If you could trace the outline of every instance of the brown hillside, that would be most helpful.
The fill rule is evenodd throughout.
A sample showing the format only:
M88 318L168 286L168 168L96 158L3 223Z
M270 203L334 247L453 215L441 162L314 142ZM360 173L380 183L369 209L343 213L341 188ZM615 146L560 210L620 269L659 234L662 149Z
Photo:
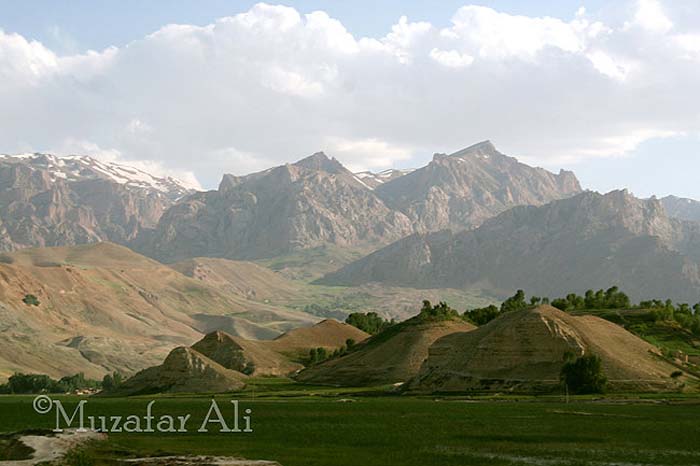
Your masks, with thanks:
M245 387L245 375L226 368L193 349L185 347L179 347L172 350L162 365L149 368L138 373L122 384L117 393L123 395L131 395L157 393L219 393L239 390Z
M639 390L672 388L676 385L669 376L676 368L660 358L656 348L611 322L592 316L573 316L547 305L534 309L507 313L472 332L452 334L440 339L430 348L429 357L409 388L419 392L461 392L471 390L500 390L529 391L556 387L565 353L570 351L577 357L586 354L595 354L601 358L604 372L612 389Z
M357 343L363 341L369 337L369 334L353 326L330 319L326 319L312 326L293 329L283 334L271 341L265 343L269 348L280 353L290 355L306 355L309 349L321 347L332 350L344 346L348 339L352 339Z
M159 364L174 346L190 344L202 337L203 331L209 331L212 320L222 319L230 323L226 330L248 338L271 337L296 326L309 325L317 320L313 316L255 301L186 276L173 269L139 255L124 247L105 242L90 245L71 247L29 249L0 255L0 378L4 378L17 371L46 373L54 377L83 372L88 376L97 378L108 372L116 370L129 374L148 366ZM27 305L21 301L28 294L37 295L40 306Z
M217 331L209 334L191 347L193 349L215 361L225 367L236 371L243 372L248 364L253 364L255 369L251 375L271 375L278 376L287 375L302 368L301 364L292 362L286 357L272 350L268 346L269 342L249 340L233 336L221 331Z
M298 380L303 382L351 386L372 385L405 382L417 374L428 353L429 347L439 338L457 332L468 332L474 329L474 326L460 319L423 322L418 318L414 318L390 328L370 338L354 350L346 355L306 369L298 375Z
M281 275L271 270L251 262L212 258L194 258L170 265L171 267L185 275L245 297L252 300L259 301L275 302L297 298L300 293L298 285L286 279Z

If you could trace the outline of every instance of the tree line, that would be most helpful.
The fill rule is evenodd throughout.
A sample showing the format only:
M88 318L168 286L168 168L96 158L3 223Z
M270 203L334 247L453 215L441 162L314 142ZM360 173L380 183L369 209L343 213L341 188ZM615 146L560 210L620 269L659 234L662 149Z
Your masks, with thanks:
M311 348L307 357L303 362L305 366L312 366L328 360L342 356L353 350L356 346L356 342L354 339L348 338L343 346L337 348L332 352L323 347Z
M70 376L66 376L56 380L44 374L32 374L16 373L10 376L7 383L0 386L0 393L9 394L27 394L50 393L70 393L79 390L93 389L96 390L100 389L102 385L99 381L86 378L84 374L80 373Z
M82 390L97 390L110 391L119 387L123 380L123 376L118 372L105 375L101 381L87 378L83 373L79 373L69 376L65 376L59 379L54 379L45 374L34 374L16 373L9 377L8 382L0 385L0 394L31 394L48 393L52 394L67 393L72 393Z

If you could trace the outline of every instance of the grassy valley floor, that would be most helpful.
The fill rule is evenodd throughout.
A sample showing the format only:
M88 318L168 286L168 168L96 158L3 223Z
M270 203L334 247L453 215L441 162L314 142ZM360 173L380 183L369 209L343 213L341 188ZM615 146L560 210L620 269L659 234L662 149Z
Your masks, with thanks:
M574 399L567 405L560 397L445 398L421 398L383 395L384 390L344 389L302 386L280 379L262 379L254 383L243 393L216 397L225 417L231 418L230 399L240 399L241 409L252 408L253 434L199 433L195 432L210 406L210 397L90 398L85 410L90 415L144 415L147 403L155 398L154 416L192 414L188 433L178 434L145 433L135 434L111 434L106 442L97 443L88 448L89 464L104 465L116 464L113 459L152 455L175 455L194 454L236 456L277 461L284 466L493 465L700 465L700 398L683 395L608 398L604 401L587 398ZM33 413L31 396L0 396L0 430L10 432L34 428L50 429L55 421L53 413L43 416ZM65 396L64 402L70 413L79 399Z

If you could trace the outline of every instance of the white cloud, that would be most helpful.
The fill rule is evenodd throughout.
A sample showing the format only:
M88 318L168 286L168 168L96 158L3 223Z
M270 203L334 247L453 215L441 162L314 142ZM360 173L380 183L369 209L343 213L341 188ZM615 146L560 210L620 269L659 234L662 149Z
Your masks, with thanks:
M632 21L627 23L627 27L638 26L649 31L657 33L665 33L669 31L674 27L673 23L664 12L664 9L658 0L637 0L637 8Z
M591 61L596 70L605 75L620 81L624 81L631 69L630 65L619 63L605 52L598 50L594 50L587 54L587 58Z
M145 122L137 118L133 118L127 123L126 128L127 132L136 135L148 133L152 131L152 128Z
M700 57L700 33L690 33L688 34L680 34L674 37L676 44L683 50L689 54L688 57Z
M359 171L363 170L385 168L392 165L397 162L407 160L411 157L411 149L391 144L384 141L374 138L351 140L340 138L328 138L326 143L328 148L327 151L343 162L350 169L354 171Z
M37 85L41 78L57 70L58 66L58 60L55 54L37 41L29 41L17 34L6 34L0 28L0 77L3 83L3 88L9 89L5 86L16 86Z
M260 4L245 12L204 26L168 25L123 47L72 54L61 53L18 35L0 31L0 152L63 148L112 157L124 163L149 163L158 172L197 178L206 187L216 186L223 172L242 173L292 161L322 149L356 169L414 165L426 161L433 152L450 152L488 137L503 151L543 163L623 154L647 139L695 131L700 117L700 95L696 90L700 75L700 27L684 25L672 2L630 1L624 18L593 16L582 8L568 19L511 15L481 6L464 6L456 11L448 28L401 17L383 37L354 38L340 21L321 11L303 14L292 8Z
M171 177L181 181L187 187L194 189L202 189L201 185L192 171L186 170L175 170L167 166L167 160L145 160L125 159L119 150L112 148L103 148L93 142L71 138L66 138L60 145L54 148L51 148L45 152L61 156L78 155L88 154L96 159L104 162L108 162L126 165L135 168L139 169L153 175L161 177Z
M598 23L590 23L581 17L569 22L549 17L536 18L512 15L498 12L490 8L479 6L464 6L458 10L452 19L453 25L443 35L454 38L465 46L478 52L479 57L498 59L513 57L525 59L533 59L537 53L548 47L574 53L582 51L586 45L586 40L591 28L599 29Z
M430 53L430 57L432 58L437 62L445 66L455 68L459 68L467 66L473 63L474 57L459 52L455 50L440 50L436 48L433 48Z

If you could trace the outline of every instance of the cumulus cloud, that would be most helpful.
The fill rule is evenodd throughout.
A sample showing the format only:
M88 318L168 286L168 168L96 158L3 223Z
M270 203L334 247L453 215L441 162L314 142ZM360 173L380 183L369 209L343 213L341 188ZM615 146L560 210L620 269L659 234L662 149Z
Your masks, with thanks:
M663 33L670 31L673 27L673 23L666 15L664 9L658 0L638 0L637 4L637 8L632 21L626 24L626 28L638 26L652 32Z
M168 25L123 47L77 53L54 51L41 43L0 30L0 138L3 152L42 150L79 151L143 166L213 188L225 171L240 174L295 160L322 149L354 169L379 169L424 163L433 152L450 152L487 137L506 152L542 164L622 155L646 140L698 131L700 96L696 91L700 75L700 30L675 21L674 4L640 0L627 2L623 17L594 17L581 8L568 18L516 16L481 6L467 5L456 10L447 28L402 17L382 37L354 37L341 22L320 11L304 14L290 7L259 4L244 13L219 19L210 25Z

